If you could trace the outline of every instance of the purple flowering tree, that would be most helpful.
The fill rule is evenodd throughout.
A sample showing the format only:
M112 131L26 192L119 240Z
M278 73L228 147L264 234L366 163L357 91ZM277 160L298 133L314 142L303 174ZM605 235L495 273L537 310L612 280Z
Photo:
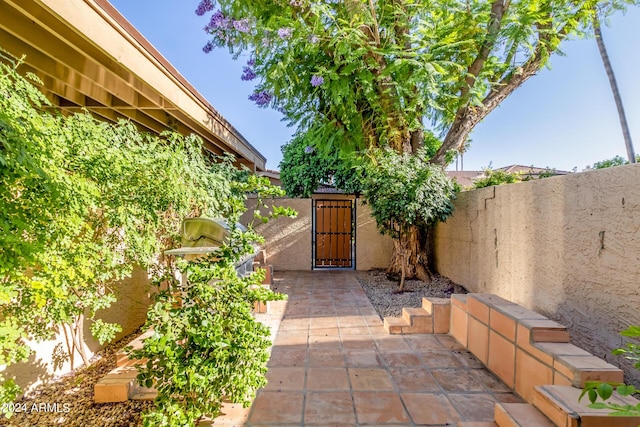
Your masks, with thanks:
M266 1L201 0L196 13L212 15L206 30L212 38L205 48L226 47L235 55L246 52L255 64L242 74L256 82L255 92L249 97L259 105L277 108L296 128L304 146L322 148L324 152L369 150L388 147L399 153L414 154L423 146L433 164L445 165L464 147L473 128L515 90L541 69L565 38L582 34L590 28L595 11L607 3L606 13L611 13L640 0L574 0L532 0L526 1L492 0L470 0L465 2L409 0L331 1L323 2L304 0ZM421 230L412 229L404 269L409 277L429 278ZM404 264L397 248L389 270L399 272ZM425 122L434 124L428 129Z

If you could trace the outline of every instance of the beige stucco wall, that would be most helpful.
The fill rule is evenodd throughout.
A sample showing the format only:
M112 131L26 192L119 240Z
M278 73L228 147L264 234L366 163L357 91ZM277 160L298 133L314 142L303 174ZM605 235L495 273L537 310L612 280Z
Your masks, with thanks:
M34 351L26 362L17 363L8 367L3 373L6 379L12 378L26 391L57 376L64 374L81 365L82 360L79 354L75 353L73 368L67 356L67 346L62 331L53 340L42 342L30 342L30 346ZM107 322L116 322L122 326L123 331L117 335L116 340L121 338L133 332L145 322L147 309L149 302L149 280L146 270L137 267L133 272L132 277L114 285L113 290L119 300L109 308L98 312L98 317ZM92 338L87 320L84 329L86 355L91 358L95 352L103 347Z
M382 235L378 232L375 220L371 216L370 206L363 204L362 199L358 199L356 207L356 270L369 270L375 268L388 268L393 250L393 242L391 238Z
M265 238L265 243L260 246L266 252L267 262L273 266L275 270L311 270L311 199L299 199L279 198L265 203L270 207L274 205L291 207L298 212L297 218L290 218L282 217L263 224L256 223L255 230ZM248 199L247 204L248 210L241 219L242 223L246 224L251 220L256 203L254 199Z
M623 344L618 332L632 324L640 325L640 165L625 166L464 192L459 195L453 217L437 227L435 235L436 265L439 273L466 287L469 291L493 293L542 313L568 326L574 343L600 357L625 368L628 378L640 379L623 359L610 355L611 350Z
M293 207L298 213L297 219L281 218L270 221L266 224L256 224L256 231L266 238L262 247L266 252L267 262L273 266L275 270L312 270L312 198L281 198L267 203L268 207L272 204ZM375 222L371 217L369 207L362 204L362 199L357 199L356 204L356 270L368 270L374 268L386 268L389 263L393 247L391 239L378 233ZM250 221L255 201L250 199L246 202L249 209L240 221L246 224ZM354 196L340 195L315 195L316 199L355 199Z

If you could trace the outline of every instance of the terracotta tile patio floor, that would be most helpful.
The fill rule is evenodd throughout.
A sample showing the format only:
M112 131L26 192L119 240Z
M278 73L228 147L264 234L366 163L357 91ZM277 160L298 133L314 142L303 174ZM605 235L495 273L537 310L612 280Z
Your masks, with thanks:
M235 426L430 426L456 425L460 421L493 421L494 402L521 402L506 385L485 369L479 361L448 335L388 335L352 271L283 272L276 274L274 288L289 295L288 302L271 303L271 313L263 318L275 328L279 324L273 347L267 375L270 384L261 390L250 408L226 404L222 415L212 425Z

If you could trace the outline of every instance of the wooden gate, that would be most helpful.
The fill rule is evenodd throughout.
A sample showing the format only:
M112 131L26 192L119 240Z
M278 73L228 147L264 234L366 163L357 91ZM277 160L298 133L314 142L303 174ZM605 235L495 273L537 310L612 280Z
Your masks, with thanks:
M353 255L354 251L353 226L354 216L352 200L314 200L314 210L313 253L314 257L313 268L354 268Z

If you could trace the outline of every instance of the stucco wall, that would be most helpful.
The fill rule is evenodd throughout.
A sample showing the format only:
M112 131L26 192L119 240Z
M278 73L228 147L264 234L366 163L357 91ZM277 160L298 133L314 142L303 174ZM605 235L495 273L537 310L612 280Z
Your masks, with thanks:
M298 212L297 219L281 218L270 221L266 224L258 224L255 230L265 237L265 243L261 246L266 252L267 262L273 266L275 270L312 270L312 198L281 198L268 203L284 206L290 206ZM378 233L375 222L371 216L369 207L362 204L362 199L356 199L356 270L368 270L374 268L386 268L389 263L393 247L391 239ZM256 201L250 199L247 203L249 210L241 220L245 224L251 220L251 213ZM354 196L336 195L316 195L317 199L354 199Z
M275 270L311 270L311 199L299 199L281 198L266 202L267 205L289 206L298 212L297 218L289 218L283 217L270 221L265 224L255 224L256 231L265 238L265 242L261 247L266 252L267 262L273 266ZM251 220L253 211L256 205L255 200L249 199L247 202L248 212L242 217L241 222L246 224Z
M6 379L13 378L25 391L53 378L71 371L72 367L67 354L67 346L62 331L53 340L42 342L29 342L30 346L34 351L26 362L19 363L9 366L3 373ZM116 340L121 338L133 332L145 322L147 309L149 302L149 279L146 271L137 267L133 272L132 277L114 285L113 290L119 300L109 308L98 312L98 317L105 321L119 323L124 330L116 336ZM84 325L85 347L87 356L91 358L95 352L103 347L91 337L88 320ZM80 356L76 351L73 368L79 367L83 362Z
M628 378L640 380L639 376L623 358L610 355L610 351L623 343L617 332L633 324L640 325L640 165L625 166L464 192L456 199L454 215L436 228L435 236L436 266L439 273L466 287L471 292L493 293L537 311L568 326L575 344L625 369Z
M357 221L356 226L356 270L369 270L375 268L387 268L389 264L393 250L393 241L387 236L382 236L378 231L375 221L372 217L370 207L363 204L362 199L357 200L356 212Z

